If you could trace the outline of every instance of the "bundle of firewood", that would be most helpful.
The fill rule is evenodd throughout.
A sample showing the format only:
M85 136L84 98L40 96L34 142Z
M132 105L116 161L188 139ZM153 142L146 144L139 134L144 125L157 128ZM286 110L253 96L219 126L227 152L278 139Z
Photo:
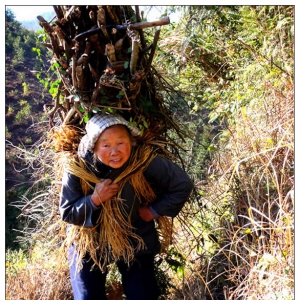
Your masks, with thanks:
M167 17L151 22L141 20L138 5L134 9L130 6L83 6L53 6L56 15L49 23L42 17L38 15L39 25L44 28L49 40L43 44L53 52L52 63L56 68L59 75L60 83L57 95L51 104L46 104L45 108L48 113L51 126L59 124L80 126L94 114L100 110L120 113L129 121L144 129L159 128L180 130L172 119L157 88L158 74L152 64L153 59L160 32L160 26L169 24L171 20ZM148 30L146 35L144 30Z

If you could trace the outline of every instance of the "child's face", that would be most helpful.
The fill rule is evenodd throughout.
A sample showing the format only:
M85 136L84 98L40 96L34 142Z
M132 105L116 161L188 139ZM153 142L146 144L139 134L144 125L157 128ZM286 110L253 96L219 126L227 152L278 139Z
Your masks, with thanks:
M125 162L129 159L131 151L132 145L131 138L128 132L124 126L120 125L116 125L106 129L99 137L95 145L94 150L94 154L99 158L101 162L113 168L119 168L124 165Z

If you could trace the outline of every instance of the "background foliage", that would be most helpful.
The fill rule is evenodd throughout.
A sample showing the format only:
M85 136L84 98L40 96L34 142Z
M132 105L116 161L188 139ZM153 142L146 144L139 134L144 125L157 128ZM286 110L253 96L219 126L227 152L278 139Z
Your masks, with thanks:
M175 11L182 12L179 21L162 29L154 64L169 85L176 89L176 93L171 93L165 88L162 92L174 116L190 130L183 149L184 164L198 189L175 222L179 232L167 257L159 257L157 262L163 272L160 283L168 289L164 299L294 299L294 6L173 6L166 8L165 14ZM57 267L55 260L48 259L54 255L47 247L43 222L47 224L52 214L52 167L46 164L51 160L51 153L42 145L48 123L41 106L47 101L47 93L34 94L29 92L32 88L26 76L15 75L18 90L6 80L6 137L6 179L13 179L19 182L7 181L6 190L6 246L7 298L12 299L22 296L27 299L71 299L67 265L63 271ZM20 75L31 57L37 57L30 69L37 70L46 83L51 81L47 72L47 54L37 43L39 39L38 34L21 28L10 12L6 12L6 77L14 71ZM120 280L116 271L112 268L108 288L111 299L117 299L117 287L114 291L111 286L120 286ZM39 204L41 197L48 199L46 207ZM163 282L166 276L172 284L167 285ZM16 131L18 124L24 129L28 131ZM46 84L42 84L40 90L50 88ZM45 192L45 187L49 187L45 197L40 194ZM19 242L15 244L16 235ZM47 287L42 283L47 281Z

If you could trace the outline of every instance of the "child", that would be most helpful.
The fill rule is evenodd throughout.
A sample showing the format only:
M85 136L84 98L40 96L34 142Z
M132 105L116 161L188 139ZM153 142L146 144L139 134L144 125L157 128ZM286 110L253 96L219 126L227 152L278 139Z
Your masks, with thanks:
M74 225L78 232L85 238L78 242L78 235L69 250L71 283L75 300L93 300L106 299L105 286L107 271L103 266L114 260L121 274L124 293L127 300L157 300L160 293L155 277L154 266L154 258L160 249L160 245L154 220L163 216L174 217L179 213L190 194L193 187L193 183L186 173L176 164L167 159L160 156L145 144L136 142L136 137L140 134L138 129L132 126L123 118L117 115L97 114L90 119L86 126L86 134L82 139L78 148L78 156L84 163L85 168L99 179L97 183L90 183L91 189L84 188L83 179L70 172L70 168L64 173L60 203L60 212L63 220ZM118 210L114 210L108 222L103 222L110 204L121 203L121 217L116 216ZM114 226L120 226L120 231L111 234ZM92 242L87 242L90 235L97 236ZM77 268L79 261L81 267Z

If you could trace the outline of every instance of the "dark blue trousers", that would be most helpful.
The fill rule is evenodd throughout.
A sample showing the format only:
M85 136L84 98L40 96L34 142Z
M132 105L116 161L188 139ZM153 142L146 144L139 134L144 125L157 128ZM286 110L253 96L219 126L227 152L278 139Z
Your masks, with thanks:
M122 277L122 284L126 300L157 300L159 295L159 289L155 278L154 267L154 254L145 254L140 256L129 265L129 266L122 261L118 261L116 264ZM83 268L78 272L76 272L76 259L72 259L74 251L74 248L71 248L69 254L70 260L70 270L71 282L74 296L74 300L105 300L106 299L105 285L107 273L103 273L97 266L92 267L94 263L91 259L83 259Z

